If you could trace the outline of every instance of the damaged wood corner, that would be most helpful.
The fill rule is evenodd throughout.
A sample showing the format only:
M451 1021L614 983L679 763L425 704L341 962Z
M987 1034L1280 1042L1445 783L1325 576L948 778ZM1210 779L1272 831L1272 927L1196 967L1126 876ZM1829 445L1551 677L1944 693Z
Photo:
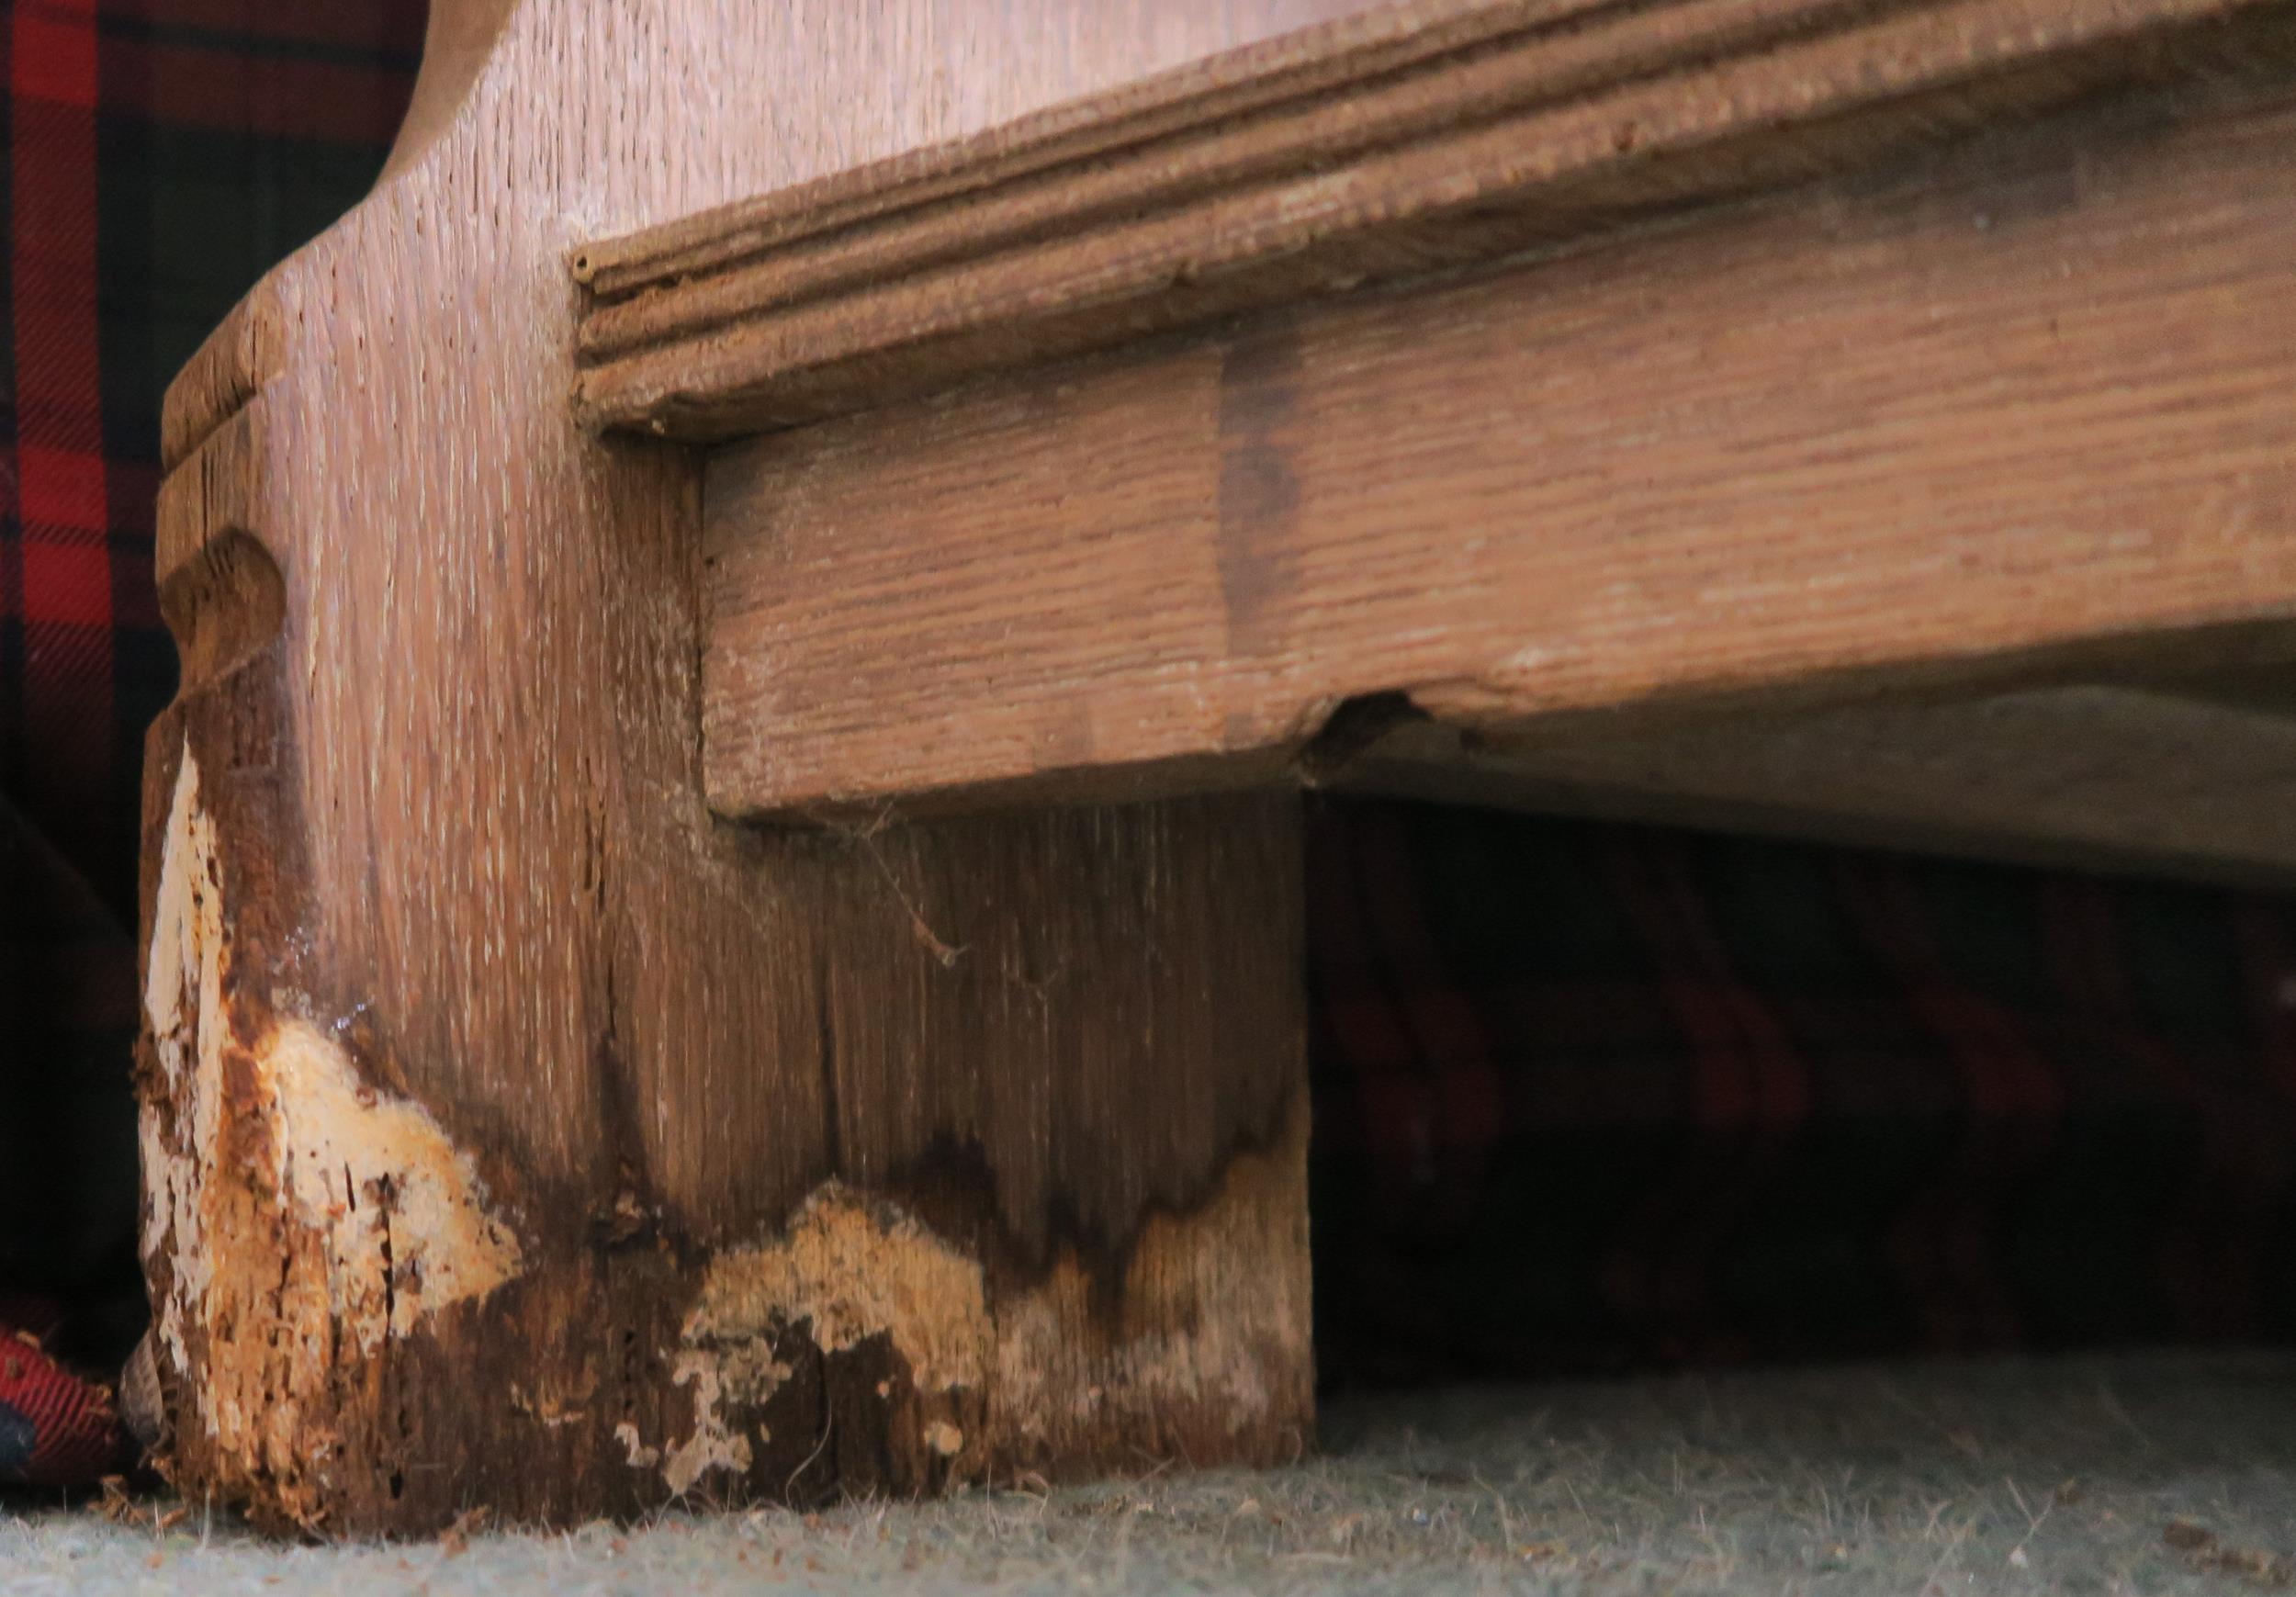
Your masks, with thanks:
M161 1391L173 1393L173 1452L203 1459L209 1480L307 1526L317 1523L330 1448L327 1420L338 1386L456 1304L482 1299L521 1272L521 1247L513 1227L493 1209L474 1165L421 1106L398 1099L366 1082L339 1037L242 992L234 975L225 868L217 824L201 801L199 761L185 744L162 837L142 1001L150 1053L141 1119L145 1192L142 1247L154 1287L153 1364Z
M522 1366L505 1393L471 1394L535 1435L601 1444L628 1477L614 1496L630 1501L816 1499L861 1485L907 1494L1034 1471L1053 1478L1171 1456L1268 1464L1299 1457L1311 1440L1313 1399L1305 1209L1306 1090L1294 1080L1263 1144L1232 1151L1199 1201L1146 1213L1122 1247L1089 1257L1064 1241L1035 1272L995 1266L891 1198L831 1176L763 1239L706 1247L642 1232L635 1245L671 1272L640 1291L671 1306L618 1395L600 1390L613 1326L649 1320L642 1299L592 1305L597 1346ZM512 1216L428 1109L369 1083L338 1035L246 992L234 959L229 835L203 798L200 761L184 744L159 841L145 983L144 1246L156 1310L147 1375L168 1409L166 1467L183 1487L250 1507L260 1522L326 1535L375 1523L344 1481L383 1468L396 1480L433 1445L388 1412L394 1369L451 1310L491 1299L539 1266L582 1294L588 1267L532 1255ZM819 1461L838 1426L867 1462ZM631 1238L602 1238L592 1252L608 1255Z
M274 768L207 758L282 680L273 645L263 666L202 685L163 721L150 780L142 1085L143 1245L155 1309L149 1373L165 1416L163 1465L181 1490L246 1509L260 1525L321 1535L434 1532L479 1495L504 1524L558 1524L659 1506L928 1492L1032 1471L1051 1479L1173 1458L1269 1463L1300 1456L1312 1429L1299 945L1297 805L1274 796L892 833L885 861L793 846L785 857L831 882L807 929L868 973L804 1052L750 1059L752 1113L728 1114L726 1096L658 1096L649 1108L685 1139L746 1161L771 1158L771 1135L839 1061L996 1060L962 1083L1031 1072L1030 1093L1154 1104L1186 1153L1142 1141L1142 1112L1075 1122L1043 1148L1034 1120L928 1123L926 1150L966 1140L953 1174L921 1175L870 1153L899 1130L908 1093L841 1085L842 1142L816 1144L787 1204L710 1212L679 1197L658 1160L598 1160L574 1198L526 1142L471 1136L461 1078L388 1043L401 1030L388 1007L339 1025L302 977L328 966L293 911L309 868L276 805ZM889 1038L883 994L899 973L995 1025L895 1012ZM909 919L921 904L972 951L953 968L918 944ZM1076 969L1030 975L1027 950L1044 939ZM1033 870L1062 890L1003 900ZM1087 1245L1065 1230L1075 1213L1103 1215ZM1172 1040L1143 1052L1138 1016ZM1236 927L1238 903L1267 911Z

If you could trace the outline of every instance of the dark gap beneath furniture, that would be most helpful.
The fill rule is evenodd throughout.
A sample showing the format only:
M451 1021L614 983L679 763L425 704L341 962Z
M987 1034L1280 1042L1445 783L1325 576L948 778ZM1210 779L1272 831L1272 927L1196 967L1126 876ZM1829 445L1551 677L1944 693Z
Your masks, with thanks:
M1925 1355L2286 1344L2296 1331L2296 902L2260 894L1403 802L1315 799L1309 831L1312 1212L1320 1371L1326 1389Z

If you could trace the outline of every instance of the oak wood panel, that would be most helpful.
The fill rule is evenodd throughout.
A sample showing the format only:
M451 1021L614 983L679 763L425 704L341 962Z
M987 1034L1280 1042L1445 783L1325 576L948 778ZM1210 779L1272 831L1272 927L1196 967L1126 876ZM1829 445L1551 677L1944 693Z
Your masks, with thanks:
M1644 717L1658 724L1615 730L1582 722L1568 731L1470 734L1425 719L1395 725L1331 777L1334 785L1354 791L1794 836L2091 870L2130 871L2246 885L2296 884L2296 717L2289 707L2196 696L2173 685L2073 683L1959 699L1850 703L1819 710Z
M635 1513L667 1500L915 1490L1027 1468L1290 1456L1309 1422L1295 799L1224 797L803 838L723 825L700 802L696 727L700 462L685 450L596 441L568 417L576 305L565 262L579 242L818 177L1347 8L1336 0L864 0L438 1L441 84L374 196L262 282L170 395L159 566L187 674L149 739L146 850L145 1239L174 1477L183 1491L321 1535L433 1530L474 1505L513 1522Z
M2280 0L1683 0L1626 7L1573 0L1414 0L982 135L583 250L574 264L595 292L583 323L576 410L593 423L714 439L871 407L970 376L1135 339L1158 330L1563 241L1633 215L1869 160L1891 143L2060 102L2087 89L2196 71L2285 40L2293 9Z
M2296 107L2274 67L2261 82L2127 99L1463 282L1370 295L1012 377L716 450L707 483L703 772L712 804L731 815L802 815L1059 793L1145 793L1276 777L1350 701L1392 693L1445 720L1483 725L1761 689L1866 693L1895 680L1999 680L2083 658L2286 651L2296 587Z

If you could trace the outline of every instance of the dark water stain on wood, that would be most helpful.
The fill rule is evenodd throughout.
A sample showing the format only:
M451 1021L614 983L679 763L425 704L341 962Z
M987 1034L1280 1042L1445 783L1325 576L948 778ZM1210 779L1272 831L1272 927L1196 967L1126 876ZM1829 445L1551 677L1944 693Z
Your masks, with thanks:
M1222 363L1218 433L1220 454L1217 557L1230 648L1239 654L1266 653L1281 642L1267 624L1298 583L1296 556L1300 489L1286 435L1296 414L1301 360L1297 334L1288 324L1278 324L1228 346Z

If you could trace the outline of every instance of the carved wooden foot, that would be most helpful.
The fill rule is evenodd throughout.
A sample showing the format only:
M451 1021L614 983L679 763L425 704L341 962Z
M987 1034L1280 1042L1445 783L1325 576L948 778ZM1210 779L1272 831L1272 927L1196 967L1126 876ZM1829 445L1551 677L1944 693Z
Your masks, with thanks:
M424 1530L477 1503L515 1521L629 1514L663 1501L915 1491L982 1478L1299 1455L1311 1425L1295 830L1289 800L1184 802L822 839L692 833L686 862L753 906L748 925L634 919L634 884L601 875L601 857L534 858L523 906L557 935L522 958L470 934L441 950L343 939L306 848L316 819L294 792L276 642L228 680L202 685L155 732L145 1135L148 1242L173 1477L186 1492L246 1503L262 1520L330 1532ZM412 1007L381 962L412 955L469 984Z
M371 200L264 281L170 395L159 568L186 681L148 743L143 1153L165 1465L184 1491L321 1534L424 1531L479 1505L506 1521L572 1522L668 1501L929 1490L988 1477L1296 1456L1311 1426L1297 798L1253 794L808 831L730 825L703 804L698 729L701 454L679 445L599 442L572 420L576 240L680 214L1232 43L1152 6L1110 8L1069 52L965 82L966 5L442 4L418 117Z

